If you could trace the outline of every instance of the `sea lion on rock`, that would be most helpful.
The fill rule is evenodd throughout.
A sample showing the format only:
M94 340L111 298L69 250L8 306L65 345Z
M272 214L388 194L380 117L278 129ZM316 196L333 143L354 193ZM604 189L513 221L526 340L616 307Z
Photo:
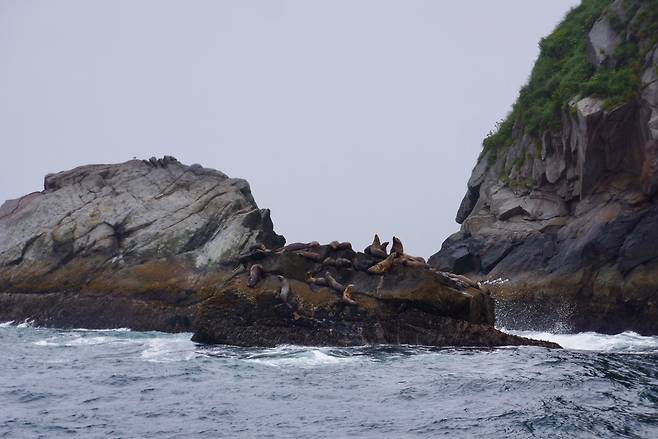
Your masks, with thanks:
M322 265L331 266L336 266L336 261L335 259L331 257L327 257L322 261Z
M395 259L397 255L395 252L390 254L387 258L381 261L368 269L368 273L375 274L382 274L389 270L393 265Z
M320 262L322 259L321 255L313 252L307 251L300 251L296 252L296 254L312 260L318 262Z
M282 282L278 296L278 298L284 302L288 307L292 309L292 305L289 301L290 297L290 291L291 291L289 282L285 277L278 275L280 276L277 276L281 281Z
M448 276L459 281L460 281L469 286L477 289L481 289L480 285L476 282L465 276L452 273L448 273Z
M308 243L292 243L285 246L278 250L279 253L283 253L290 252L305 250L311 248L319 247L319 243L317 241L313 241Z
M263 273L263 268L261 264L253 264L250 269L249 276L248 287L253 288L256 286L263 277L264 271Z
M350 242L343 242L333 241L328 245L334 250L339 250L352 249L352 246Z
M344 286L338 282L336 280L328 271L326 272L325 273L325 278L329 286L333 289L339 292L341 292L344 290Z
M347 268L352 266L352 262L348 259L346 258L337 258L335 261L336 267L343 268Z
M342 301L347 304L352 305L357 305L357 302L352 298L354 285L350 283L344 290L342 296Z
M377 257L382 258L387 258L387 253L381 248L381 244L380 239L376 233L373 239L373 243L364 249L364 253Z
M321 277L316 278L315 276L314 278L311 272L307 272L306 275L306 282L313 285L323 286L327 286L329 285L326 279Z
M393 243L391 249L391 254L394 253L398 253L396 254L400 255L404 254L403 246L401 240L398 238L394 236L393 239Z

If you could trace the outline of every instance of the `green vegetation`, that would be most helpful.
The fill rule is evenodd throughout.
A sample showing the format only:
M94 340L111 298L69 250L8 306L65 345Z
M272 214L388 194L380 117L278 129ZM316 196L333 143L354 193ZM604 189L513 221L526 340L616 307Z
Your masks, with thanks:
M603 99L607 107L612 108L636 98L640 90L640 78L645 52L658 41L658 0L625 0L623 4L626 12L624 19L608 8L613 0L583 0L579 6L571 10L550 36L540 40L540 52L527 84L521 88L518 99L505 119L497 123L495 129L483 140L483 154L490 152L489 160L495 160L498 151L511 143L515 126L538 139L545 130L559 129L563 112L574 95L593 96ZM623 33L627 28L636 37L619 45L613 56L616 61L614 68L603 67L596 71L587 60L587 48L588 34L594 23L605 13L613 27ZM643 41L643 48L638 47L637 41Z

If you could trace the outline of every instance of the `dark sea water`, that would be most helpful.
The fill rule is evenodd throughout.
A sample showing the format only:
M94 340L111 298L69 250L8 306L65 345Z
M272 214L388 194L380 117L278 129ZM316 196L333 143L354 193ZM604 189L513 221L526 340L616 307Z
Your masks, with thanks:
M54 330L2 324L0 328L0 437L17 438L101 437L118 438L260 437L340 438L345 437L542 437L625 437L658 438L658 337L642 337L632 333L609 336L592 333L569 335L522 333L562 343L565 351L530 347L489 349L439 349L416 347L309 348L290 346L267 349L224 347L203 348L189 341L190 335L121 331Z

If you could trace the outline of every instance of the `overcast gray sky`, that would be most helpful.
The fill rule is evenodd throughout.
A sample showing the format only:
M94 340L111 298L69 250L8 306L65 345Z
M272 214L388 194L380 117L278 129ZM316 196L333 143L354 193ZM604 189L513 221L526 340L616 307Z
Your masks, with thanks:
M276 230L291 241L349 239L361 250L377 231L386 241L394 234L402 238L409 253L427 257L438 250L445 237L458 230L454 217L485 135L508 111L538 54L538 40L550 32L577 0L484 0L458 1L402 0L180 1L0 0L0 198L4 200L42 189L43 175L90 163L109 163L169 154L188 164L199 163L248 180L259 206L271 208Z

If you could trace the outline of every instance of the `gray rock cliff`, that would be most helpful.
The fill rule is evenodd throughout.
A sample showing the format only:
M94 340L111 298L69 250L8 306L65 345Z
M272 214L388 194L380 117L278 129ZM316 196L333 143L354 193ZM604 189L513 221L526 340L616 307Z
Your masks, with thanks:
M496 150L485 150L475 167L456 218L462 229L446 240L429 262L441 270L463 273L494 282L500 313L499 323L507 327L582 330L613 332L628 330L658 334L658 199L658 83L657 79L658 47L654 22L643 26L634 26L653 2L634 2L635 9L626 8L629 3L617 0L595 22L587 37L588 58L594 74L612 72L619 62L619 46L639 48L638 84L633 98L612 105L595 95L573 97L561 112L561 123L536 135L525 132L521 117L516 120L510 140ZM622 24L612 26L612 17ZM652 25L652 32L642 30Z

